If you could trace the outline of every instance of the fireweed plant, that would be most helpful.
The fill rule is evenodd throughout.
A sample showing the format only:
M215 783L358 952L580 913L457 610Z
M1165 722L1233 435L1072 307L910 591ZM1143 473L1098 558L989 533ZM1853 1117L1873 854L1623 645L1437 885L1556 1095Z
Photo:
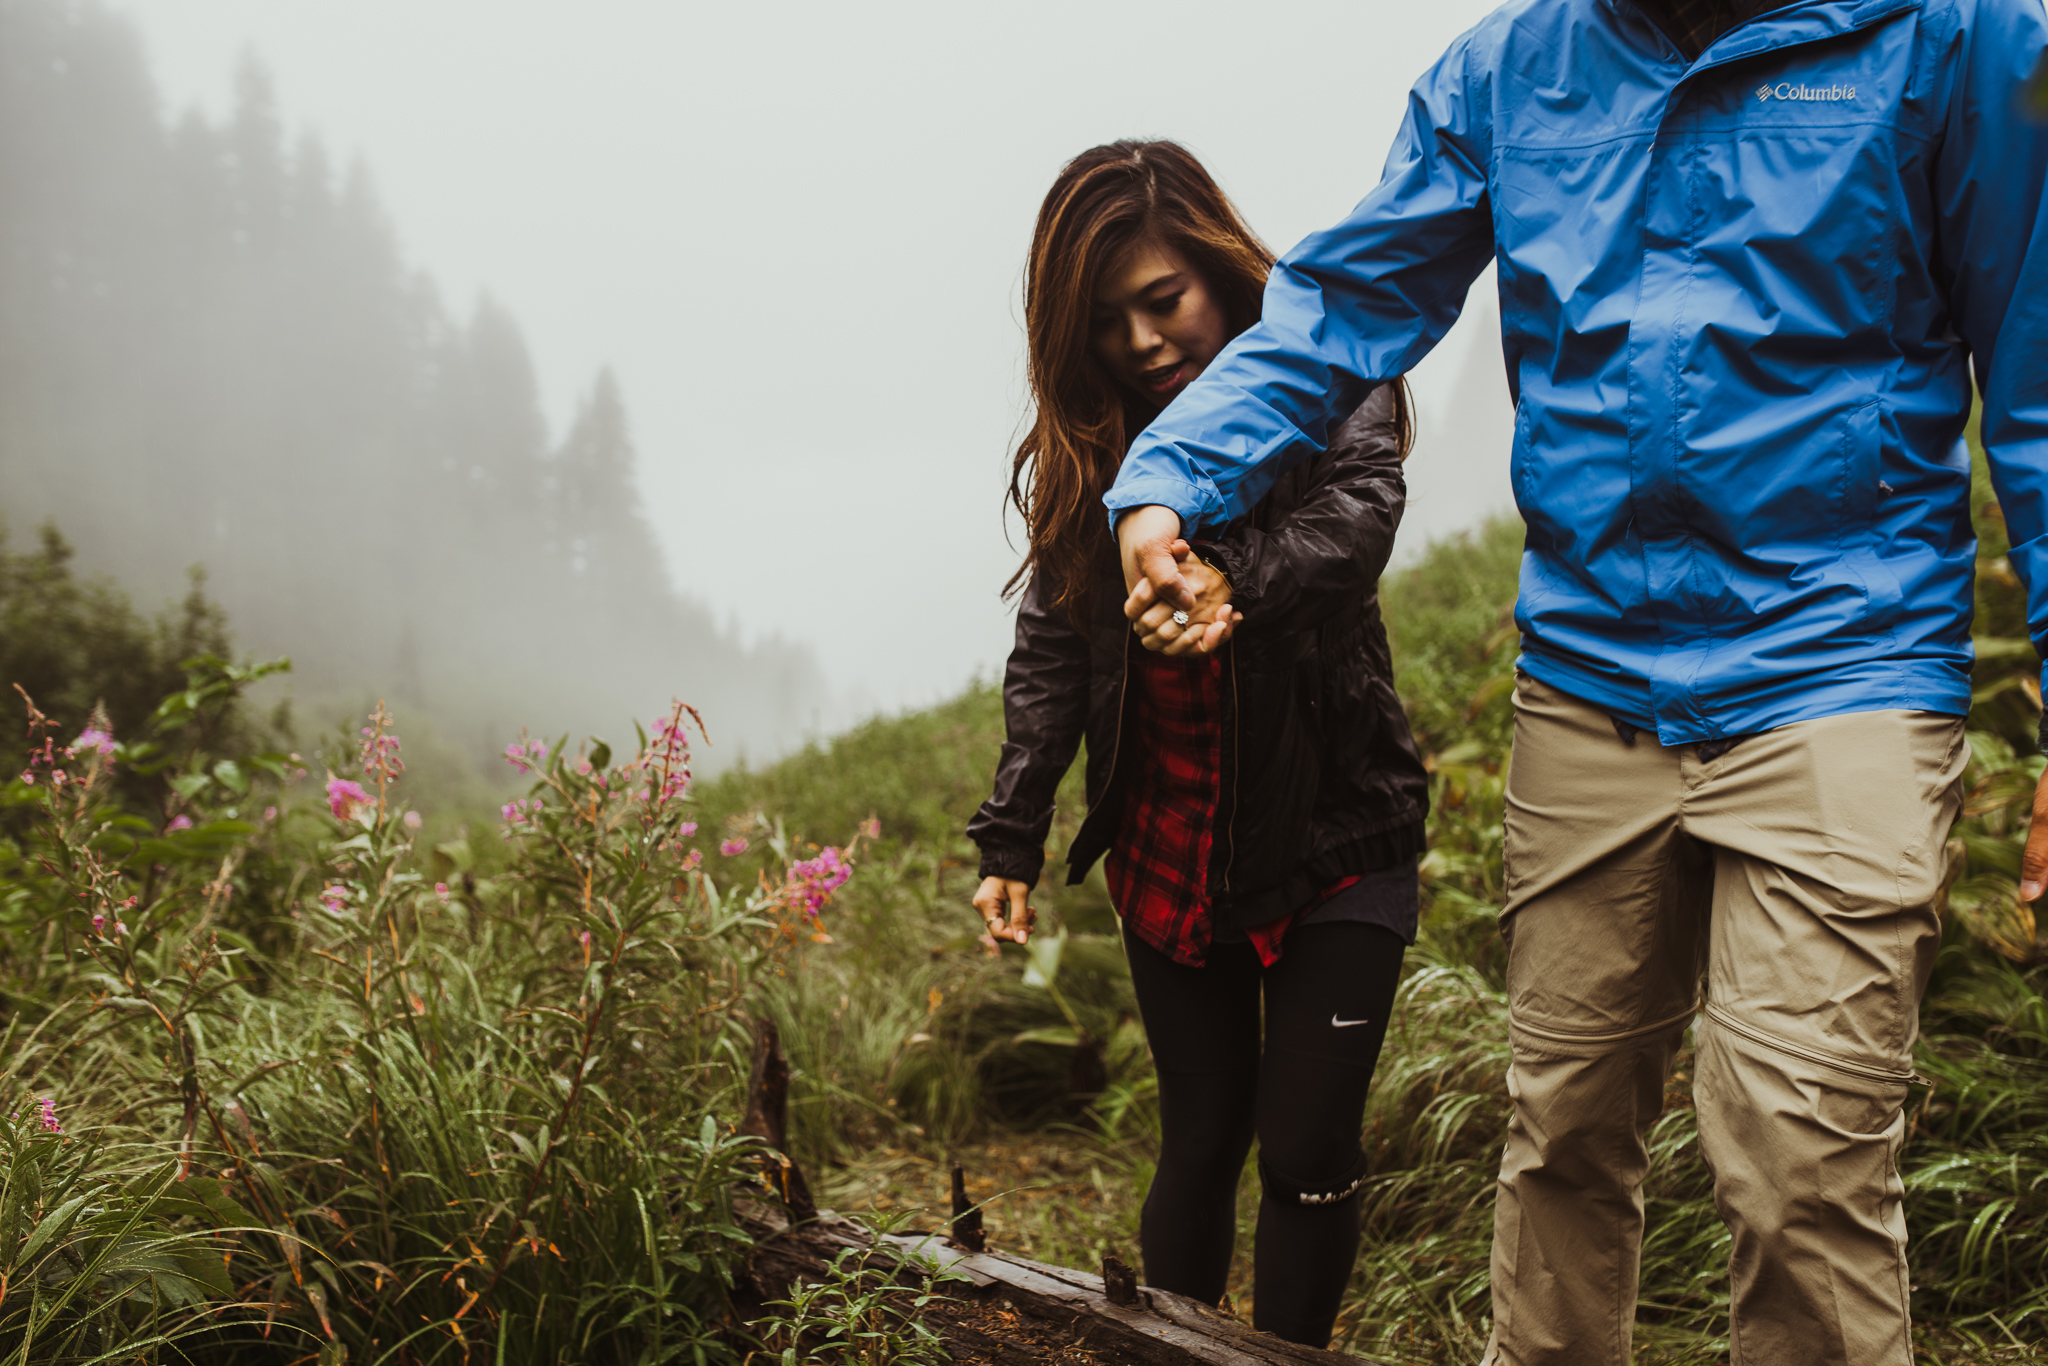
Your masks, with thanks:
M138 739L115 737L101 719L67 742L24 694L30 760L0 794L0 1096L23 1096L0 1148L0 1363L108 1359L339 1363L737 1361L750 1345L728 1295L747 1247L730 1202L761 1166L757 1141L737 1136L758 982L784 971L796 944L829 941L820 917L852 873L863 836L820 851L774 833L741 882L723 884L707 866L691 810L691 709L678 703L630 755L521 738L505 756L532 783L492 830L420 848L423 820L406 802L402 740L381 703L305 794L297 755L216 756L206 743L262 670L207 659ZM170 775L168 809L138 814L112 799L117 764L155 764Z

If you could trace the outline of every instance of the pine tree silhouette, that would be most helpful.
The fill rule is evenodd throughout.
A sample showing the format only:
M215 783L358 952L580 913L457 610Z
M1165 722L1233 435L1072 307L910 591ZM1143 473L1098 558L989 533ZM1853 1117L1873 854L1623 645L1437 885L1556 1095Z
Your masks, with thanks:
M636 486L626 407L610 371L598 374L567 434L552 444L526 342L509 312L486 296L465 325L451 320L431 281L406 266L366 166L337 173L315 138L287 150L276 92L253 62L238 72L234 113L217 125L193 113L165 124L133 30L96 6L49 0L0 0L0 510L18 532L51 517L77 545L81 567L113 573L146 608L180 593L188 565L204 563L246 649L294 656L301 696L345 698L386 690L427 698L450 717L623 735L678 694L702 706L732 751L773 751L801 739L827 692L810 652L776 641L747 646L672 586Z

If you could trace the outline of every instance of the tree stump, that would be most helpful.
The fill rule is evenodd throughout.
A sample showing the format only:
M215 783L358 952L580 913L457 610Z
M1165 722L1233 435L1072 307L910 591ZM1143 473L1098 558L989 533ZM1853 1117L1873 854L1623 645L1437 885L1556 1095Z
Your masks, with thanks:
M755 1051L748 1093L748 1107L737 1132L762 1140L772 1152L763 1159L763 1182L797 1220L813 1217L817 1211L800 1168L788 1157L787 1116L789 1069L779 1049L779 1033L772 1021L764 1017L755 1020Z

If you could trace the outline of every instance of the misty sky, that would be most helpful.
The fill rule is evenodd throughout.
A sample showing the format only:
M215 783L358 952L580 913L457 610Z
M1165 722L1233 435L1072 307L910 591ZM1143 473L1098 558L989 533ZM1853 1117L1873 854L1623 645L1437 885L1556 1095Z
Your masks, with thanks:
M999 504L1024 407L1019 273L1037 203L1064 158L1118 136L1173 136L1195 149L1276 249L1339 217L1376 182L1411 80L1492 4L1482 0L1219 3L918 3L733 5L627 0L115 0L141 29L169 107L226 110L236 64L251 53L271 72L288 127L318 133L339 160L366 159L409 258L440 282L458 315L488 290L524 324L557 432L600 365L616 368L634 422L645 501L679 585L755 633L810 640L854 709L923 704L1000 669L1011 627L997 588L1015 565ZM1403 548L1507 508L1508 408L1489 284L1482 282L1461 325L1415 375L1422 417Z

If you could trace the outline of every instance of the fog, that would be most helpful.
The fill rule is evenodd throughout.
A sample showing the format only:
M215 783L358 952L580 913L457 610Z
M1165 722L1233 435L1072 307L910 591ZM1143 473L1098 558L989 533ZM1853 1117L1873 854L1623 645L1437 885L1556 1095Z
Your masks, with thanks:
M609 366L633 452L644 521L680 595L709 606L731 649L811 646L822 682L786 690L804 725L829 728L872 708L924 703L1001 668L1010 622L997 590L1016 560L999 501L1024 411L1019 268L1037 203L1062 160L1089 144L1125 135L1174 136L1195 149L1276 248L1339 216L1375 183L1412 79L1488 4L1283 3L735 6L599 0L575 4L469 0L150 0L110 8L136 25L166 121L194 106L216 127L234 118L238 71L252 61L270 75L285 147L317 133L336 167L357 166L390 225L393 248L458 326L471 326L486 294L524 337L548 442L561 442ZM1489 284L1483 282L1458 330L1414 375L1422 410L1403 551L1507 507L1508 411ZM63 8L40 0L0 0L0 9ZM772 672L804 672L784 652Z

